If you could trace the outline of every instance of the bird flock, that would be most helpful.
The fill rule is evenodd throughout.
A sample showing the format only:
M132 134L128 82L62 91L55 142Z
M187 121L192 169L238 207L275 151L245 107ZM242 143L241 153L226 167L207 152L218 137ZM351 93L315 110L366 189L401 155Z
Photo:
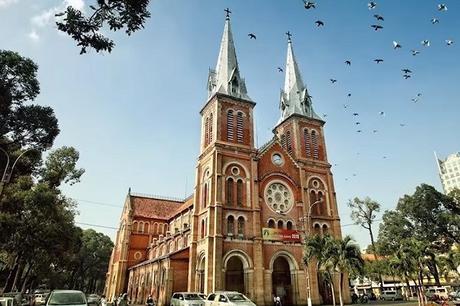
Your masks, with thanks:
M367 8L371 14L373 22L370 25L371 30L375 32L385 31L385 17L379 12L377 12L380 8L379 4L374 1L367 2ZM430 23L434 26L438 26L443 20L442 16L448 11L447 4L441 3L433 7L433 15L436 11L439 15L427 19L427 23ZM424 49L430 48L432 46L432 42L428 39L424 39L420 41L420 49L413 46L409 50L411 55L415 57L422 53ZM305 10L310 11L316 10L321 6L320 1L310 1L302 0L303 4ZM355 132L359 134L364 132L358 112L351 112L354 119ZM404 80L409 80L413 78L414 74L413 69L405 67L400 68L401 76ZM392 44L393 52L405 52L404 43L393 39ZM319 29L326 27L326 20L314 20L314 26ZM419 103L422 99L422 93L418 92L413 95L410 102ZM379 57L371 59L377 65L384 65L386 59ZM353 60L347 57L343 62L346 67L351 68ZM450 38L444 40L446 46L450 47L454 44L454 40ZM336 84L340 81L334 77L330 77L329 79L331 86ZM350 101L342 105L345 111L350 109ZM377 114L381 117L385 117L386 113L383 109ZM247 36L251 39L256 39L256 35L250 32ZM378 129L375 128L368 130L374 134L378 133ZM398 124L402 128L407 127L406 123L402 122ZM277 67L277 72L283 72L283 68ZM351 98L352 94L348 92L346 97ZM328 114L323 114L323 118L327 118ZM381 157L387 159L387 154Z

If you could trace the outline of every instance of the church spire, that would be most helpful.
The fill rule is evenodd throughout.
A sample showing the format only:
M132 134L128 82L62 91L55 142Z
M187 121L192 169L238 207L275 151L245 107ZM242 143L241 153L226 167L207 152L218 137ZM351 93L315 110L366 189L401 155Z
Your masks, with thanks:
M208 80L208 99L217 92L251 101L248 95L244 79L240 75L236 54L230 22L230 15L231 11L227 8L225 11L226 15L224 30L221 42L219 54L215 70L210 69Z
M313 110L311 98L308 93L307 89L303 82L294 54L292 44L291 33L287 31L288 42L287 55L285 71L285 81L284 88L281 92L280 103L280 107L281 115L280 122L295 114L317 119L321 119Z

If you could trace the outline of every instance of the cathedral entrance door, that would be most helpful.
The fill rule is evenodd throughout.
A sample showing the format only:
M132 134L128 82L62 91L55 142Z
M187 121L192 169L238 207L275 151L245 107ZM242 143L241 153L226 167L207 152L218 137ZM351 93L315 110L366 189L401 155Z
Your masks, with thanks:
M276 258L273 264L272 281L273 295L281 298L282 304L284 306L288 306L293 305L291 277L290 268L288 261L284 257L280 256Z
M245 294L245 288L244 275L243 264L241 260L238 256L233 256L228 260L225 272L225 289L228 291L236 291Z

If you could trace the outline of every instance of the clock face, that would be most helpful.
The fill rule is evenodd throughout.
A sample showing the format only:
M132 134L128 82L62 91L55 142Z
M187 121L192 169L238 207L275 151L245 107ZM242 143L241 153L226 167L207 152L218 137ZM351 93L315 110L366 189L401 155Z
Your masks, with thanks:
M282 183L278 182L274 182L269 184L266 188L265 193L265 200L268 206L274 211L278 213L286 213L292 208L293 204L293 195L291 191L287 186Z
M278 153L276 153L272 155L272 160L273 164L278 165L276 166L281 166L283 164L283 160L282 156Z

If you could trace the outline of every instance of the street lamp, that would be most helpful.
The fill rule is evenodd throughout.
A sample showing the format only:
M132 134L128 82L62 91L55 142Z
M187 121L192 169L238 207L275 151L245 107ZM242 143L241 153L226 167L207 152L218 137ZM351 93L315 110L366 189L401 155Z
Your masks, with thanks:
M6 164L0 182L0 199L1 199L3 191L4 186L9 182L15 167L20 158L26 153L34 149L30 148L21 153L15 160L8 174L8 170L10 162L10 157L9 155L4 149L0 148L1 151L5 154L6 158Z
M318 200L316 201L310 205L306 216L299 218L299 222L300 220L305 226L304 225L304 230L305 238L309 237L310 233L311 223L310 225L311 217L311 213L313 206L322 202L322 200ZM309 269L308 265L304 265L307 278L307 292L308 296L307 298L308 306L312 306L311 297L311 286Z

